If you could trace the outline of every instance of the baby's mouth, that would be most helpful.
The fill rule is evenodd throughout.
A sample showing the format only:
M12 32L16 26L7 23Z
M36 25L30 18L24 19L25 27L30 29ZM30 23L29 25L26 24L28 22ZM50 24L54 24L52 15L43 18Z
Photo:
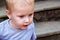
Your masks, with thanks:
M29 25L24 25L22 26L27 27Z

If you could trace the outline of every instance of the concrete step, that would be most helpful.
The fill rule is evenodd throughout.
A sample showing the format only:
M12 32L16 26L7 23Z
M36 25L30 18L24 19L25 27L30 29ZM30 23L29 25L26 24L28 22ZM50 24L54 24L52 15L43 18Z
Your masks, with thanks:
M60 8L60 1L38 1L40 2L36 2L35 5L35 12L39 11L48 10L59 8Z
M5 10L6 9L5 6L0 6L0 18L5 17L6 17Z
M35 25L35 29L37 37L44 37L56 34L59 34L60 32L60 21L53 21L49 22L36 22Z

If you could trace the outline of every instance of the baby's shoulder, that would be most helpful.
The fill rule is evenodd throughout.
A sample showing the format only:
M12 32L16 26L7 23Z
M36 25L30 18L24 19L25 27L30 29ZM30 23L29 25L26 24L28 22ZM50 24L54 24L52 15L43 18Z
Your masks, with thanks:
M5 23L6 25L6 20L0 23L0 33L1 35L4 29Z
M2 34L3 30L3 23L1 21L0 26L0 36Z
M6 23L6 19L4 22L3 20L0 24L0 27L4 26Z

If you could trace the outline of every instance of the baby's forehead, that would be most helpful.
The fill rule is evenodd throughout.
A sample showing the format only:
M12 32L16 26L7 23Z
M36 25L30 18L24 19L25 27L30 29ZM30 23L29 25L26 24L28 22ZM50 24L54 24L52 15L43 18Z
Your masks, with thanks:
M12 10L19 9L23 9L21 8L25 9L26 7L26 9L31 10L31 8L34 8L34 0L6 0L9 4L8 3L9 8L11 4L12 9L11 7ZM29 7L29 8L28 9L28 7Z
M24 2L29 3L33 3L35 1L33 0L6 0L6 2L13 3L15 3L20 2L20 3Z
M11 4L16 5L22 5L20 6L25 5L23 6L28 5L34 5L34 0L6 0L6 1L8 5L13 5Z

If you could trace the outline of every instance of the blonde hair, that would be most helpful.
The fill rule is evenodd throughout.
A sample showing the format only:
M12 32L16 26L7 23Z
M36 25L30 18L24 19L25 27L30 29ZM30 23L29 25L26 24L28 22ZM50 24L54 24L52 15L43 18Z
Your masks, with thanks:
M22 4L22 2L24 2L30 5L30 4L34 5L34 0L6 0L6 9L11 10L11 8L13 5L14 4L18 3L18 2ZM24 4L23 3L23 5L24 5Z

